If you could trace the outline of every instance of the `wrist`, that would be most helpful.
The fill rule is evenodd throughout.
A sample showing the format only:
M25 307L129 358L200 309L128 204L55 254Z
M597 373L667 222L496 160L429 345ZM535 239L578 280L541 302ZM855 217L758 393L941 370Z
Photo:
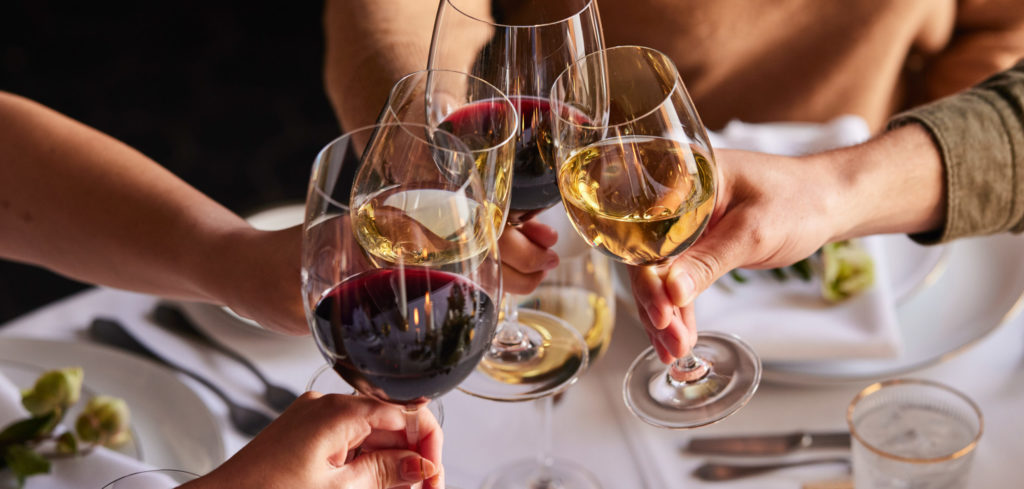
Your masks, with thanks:
M825 195L828 219L832 224L832 241L876 234L925 232L941 227L944 216L944 172L940 156L928 131L915 123L882 134L862 144L812 156L819 164L828 168L828 184L824 187L833 189Z

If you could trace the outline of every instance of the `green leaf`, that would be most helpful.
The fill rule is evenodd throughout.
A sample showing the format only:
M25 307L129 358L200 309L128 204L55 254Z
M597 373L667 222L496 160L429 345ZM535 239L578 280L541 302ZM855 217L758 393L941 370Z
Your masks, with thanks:
M0 433L0 445L15 443L20 443L32 440L46 434L52 428L52 424L56 419L57 414L52 412L48 414L25 419L12 423L3 429Z
M734 269L729 271L729 275L738 283L747 283L747 278L736 269Z
M78 455L78 447L77 440L73 434L69 431L59 436L56 442L56 450L58 454L67 455Z
M49 473L51 465L49 461L42 456L23 445L9 445L4 452L4 461L8 467L16 477L21 488L24 485L25 479L33 475Z
M64 411L79 400L84 373L82 367L69 367L61 369L48 371L41 375L32 388L23 392L22 405L32 414L38 416L53 411Z

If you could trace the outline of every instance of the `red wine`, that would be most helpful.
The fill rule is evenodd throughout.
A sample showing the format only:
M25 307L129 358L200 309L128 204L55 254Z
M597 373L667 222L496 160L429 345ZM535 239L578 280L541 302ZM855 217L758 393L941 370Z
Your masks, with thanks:
M520 133L516 143L510 207L510 212L542 210L552 206L560 200L557 184L549 117L549 102L541 98L529 96L515 96L510 98L520 115Z
M548 208L560 200L556 179L555 163L552 152L549 117L549 102L543 98L517 95L509 97L520 116L520 125L514 150L513 171L511 186L510 209L511 213L541 210ZM491 113L508 107L493 101L481 101L463 107L448 116L440 127L466 140L478 138L486 140L493 137L490 121L502 120Z
M385 401L403 405L419 403L437 397L454 388L471 373L490 344L496 324L496 313L492 299L476 285L461 276L439 271L407 268L403 271L379 269L363 273L338 284L321 299L315 310L315 333L320 339L319 344L337 372L348 382L362 392ZM403 281L407 306L402 307L401 293Z

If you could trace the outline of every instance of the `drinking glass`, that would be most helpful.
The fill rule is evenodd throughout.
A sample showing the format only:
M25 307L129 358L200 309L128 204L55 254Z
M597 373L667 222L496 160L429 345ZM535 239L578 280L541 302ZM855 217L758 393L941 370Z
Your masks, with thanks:
M978 406L965 395L947 386L932 381L911 379L896 379L870 385L857 394L849 406L846 417L853 440L852 452L855 487L867 487L881 489L899 488L934 489L965 489L973 454L983 430L983 416Z
M572 64L555 82L551 93L552 129L559 165L558 182L566 211L577 232L594 248L628 265L652 267L663 276L667 261L687 249L701 235L715 206L717 169L709 139L675 66L667 56L647 47L621 46L594 53ZM753 350L734 335L703 331L692 351L668 366L661 363L653 347L646 350L631 364L624 381L624 396L629 409L644 421L662 428L685 429L713 423L736 411L751 398L760 380L761 364Z
M443 0L438 8L427 68L453 70L468 73L490 83L506 94L518 113L507 224L516 226L559 201L549 124L548 95L553 79L574 60L603 46L597 7L591 0L542 0L482 2L469 0ZM495 341L479 367L481 375L473 375L459 389L482 398L508 401L536 399L554 393L575 381L586 362L586 345L572 327L557 318L535 313L519 314L513 297L505 296L502 319Z
M363 394L402 407L408 417L407 432L410 448L417 450L418 430L416 411L427 402L453 389L474 370L494 336L501 276L494 227L471 152L454 135L425 125L405 123L376 125L355 130L329 143L315 158L307 197L302 242L302 290L305 309L315 342L325 359L343 379Z
M615 314L615 301L611 262L609 258L586 246L574 256L560 252L561 262L547 275L534 292L521 298L518 307L522 310L535 310L551 314L569 323L585 338L588 350L588 369L605 352L611 339ZM510 468L492 475L492 480L484 487L523 487L515 483L523 472L532 474L530 487L567 488L600 488L595 476L583 466L554 456L552 418L557 402L566 391L556 395L543 397L535 401L540 412L542 437L536 457L515 463ZM504 482L499 478L511 476L513 480ZM543 219L547 213L543 213L536 219Z
M322 394L360 395L359 391L354 388L335 372L331 365L323 365L316 369L313 374L307 382L305 390L318 392ZM444 427L444 410L443 405L440 399L434 399L426 405L437 421L439 426Z
M193 473L182 470L170 469L155 469L153 470L141 471L123 476L116 479L105 485L102 489L174 489L185 483L198 478L199 476Z
M514 147L518 123L518 114L516 108L504 93L488 82L469 74L456 71L439 69L418 71L403 76L393 87L377 122L410 122L424 124L453 134L461 140L473 154L488 203L493 206L496 229L502 229L508 212Z

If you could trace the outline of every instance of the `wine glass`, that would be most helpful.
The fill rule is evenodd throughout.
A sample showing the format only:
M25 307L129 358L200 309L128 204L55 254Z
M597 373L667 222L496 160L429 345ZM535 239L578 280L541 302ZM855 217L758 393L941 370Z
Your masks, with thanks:
M567 322L583 335L588 347L588 369L602 356L610 342L614 326L615 300L611 261L608 257L589 247L579 239L573 239L573 243L582 243L582 249L563 248L558 250L561 260L558 266L550 271L534 292L520 298L518 306L521 310L537 310L551 314ZM519 469L500 472L491 476L496 479L511 474L534 472L534 481L548 479L546 484L533 483L533 487L571 488L600 487L595 476L584 467L554 455L552 422L553 410L567 390L552 396L546 396L536 401L541 417L542 439L537 457L516 463ZM547 223L546 217L556 211L562 215L561 220L565 221L564 212L559 206L535 217ZM516 483L501 483L494 481L490 487L513 487ZM569 240L562 239L559 246Z
M122 476L106 484L102 489L173 489L178 487L185 483L200 478L197 474L182 470L172 469L152 469L133 473Z
M717 169L708 137L674 64L664 54L646 47L622 46L591 54L570 66L555 82L551 94L553 131L559 164L558 181L566 211L577 232L596 249L628 265L655 267L661 276L668 259L686 250L702 233L715 206ZM667 366L661 363L653 348L646 349L631 365L624 383L624 396L631 411L646 422L662 428L687 429L719 421L747 403L760 382L761 363L754 350L734 335L703 331L691 352Z
M430 48L428 68L465 72L487 81L505 93L518 112L510 201L507 224L516 226L559 201L549 124L548 95L553 79L577 58L604 47L596 4L589 0L542 0L481 2L462 0L443 0L439 6ZM557 392L575 381L586 362L586 345L569 324L548 315L517 311L514 298L508 295L504 298L502 319L495 341L475 374L459 387L463 391L484 398L507 401L536 399Z
M496 229L502 229L508 211L514 146L518 124L518 115L515 107L502 91L480 78L458 71L429 69L408 73L394 84L377 122L414 122L441 129L458 137L474 155L488 203L493 206Z
M472 154L455 135L424 125L401 123L359 128L332 141L316 157L307 196L302 243L302 288L305 311L319 351L343 379L362 393L403 408L408 417L407 436L411 450L416 450L419 438L416 411L430 400L450 391L475 369L495 333L501 276L493 220L489 212Z

